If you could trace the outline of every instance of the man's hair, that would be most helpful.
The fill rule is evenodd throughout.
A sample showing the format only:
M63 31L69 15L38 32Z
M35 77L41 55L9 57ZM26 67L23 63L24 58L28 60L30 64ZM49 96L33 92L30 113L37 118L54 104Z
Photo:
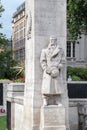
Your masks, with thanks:
M53 36L50 36L50 40L53 39L57 40L57 37Z

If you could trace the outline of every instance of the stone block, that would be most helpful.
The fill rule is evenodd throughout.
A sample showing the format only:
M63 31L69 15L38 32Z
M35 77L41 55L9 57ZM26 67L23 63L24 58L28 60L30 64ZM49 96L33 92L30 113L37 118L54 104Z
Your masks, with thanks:
M24 83L10 83L8 86L7 91L15 91L17 92L20 91L18 92L22 91L23 93L24 89Z
M50 126L52 127L45 127L42 129L47 130L66 130L66 127L64 126L56 126L58 127L52 126L54 127Z
M65 108L62 106L52 105L48 105L50 106L43 106L41 109L41 130L66 130L65 123Z

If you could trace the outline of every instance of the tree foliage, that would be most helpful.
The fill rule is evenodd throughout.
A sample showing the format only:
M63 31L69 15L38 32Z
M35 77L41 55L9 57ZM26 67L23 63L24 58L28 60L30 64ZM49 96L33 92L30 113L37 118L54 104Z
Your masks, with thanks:
M0 18L2 15L2 13L4 10L3 6L1 4L1 0L0 1ZM0 22L0 27L1 29L2 25Z
M6 45L7 41L7 40L4 34L0 32L0 49L1 49ZM0 1L0 19L2 15L2 13L4 10L4 9L1 3L1 0ZM0 30L2 28L2 24L0 22Z
M14 78L16 74L15 69L14 71L11 67L15 65L16 65L16 60L15 62L12 58L12 52L13 54L12 50L9 50L8 45L9 41L5 36L4 34L0 32L0 79L4 78L8 78L9 79ZM1 0L0 1L0 19L2 15L2 13L4 10L3 6L1 4ZM0 22L0 28L2 28L2 24Z
M10 79L15 77L16 75L16 73L14 69L12 69L13 66L17 64L18 63L14 60L13 59L12 57L13 53L12 51L8 49L8 44L6 44L2 47L4 48L0 50L0 79L5 78L6 78Z
M74 40L72 41L79 39L77 38L81 38L81 34L83 31L87 31L87 0L67 0L67 11L68 9L67 14L67 20L68 24L67 24L70 35L70 39Z

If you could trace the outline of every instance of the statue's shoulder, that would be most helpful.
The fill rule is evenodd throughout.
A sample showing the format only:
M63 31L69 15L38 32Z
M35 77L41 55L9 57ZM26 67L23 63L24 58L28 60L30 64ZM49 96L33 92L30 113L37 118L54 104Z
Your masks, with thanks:
M46 48L42 49L42 53L46 53L48 50L49 49Z

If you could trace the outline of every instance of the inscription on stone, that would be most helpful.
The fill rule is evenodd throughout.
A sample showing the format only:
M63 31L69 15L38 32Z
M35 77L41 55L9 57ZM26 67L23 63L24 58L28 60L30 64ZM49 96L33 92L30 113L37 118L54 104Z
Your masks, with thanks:
M62 1L54 0L45 0L41 2L43 3L42 4L38 4L37 10L36 13L36 18L35 16L36 22L36 33L39 35L53 35L49 33L53 32L51 33L56 34L56 32L61 32L57 30L60 30L60 25L62 21L61 22L60 15L61 12L61 18L62 16L61 7L63 3Z
M61 125L65 124L65 122L64 118L63 118L65 114L64 109L60 108L61 109L56 108L58 109L52 108L54 109L48 108L50 109L45 109L45 110L44 114L45 112L44 119L45 123L47 126L51 125L49 126L53 125L57 126L55 125ZM59 113L60 113L60 114L59 115Z

